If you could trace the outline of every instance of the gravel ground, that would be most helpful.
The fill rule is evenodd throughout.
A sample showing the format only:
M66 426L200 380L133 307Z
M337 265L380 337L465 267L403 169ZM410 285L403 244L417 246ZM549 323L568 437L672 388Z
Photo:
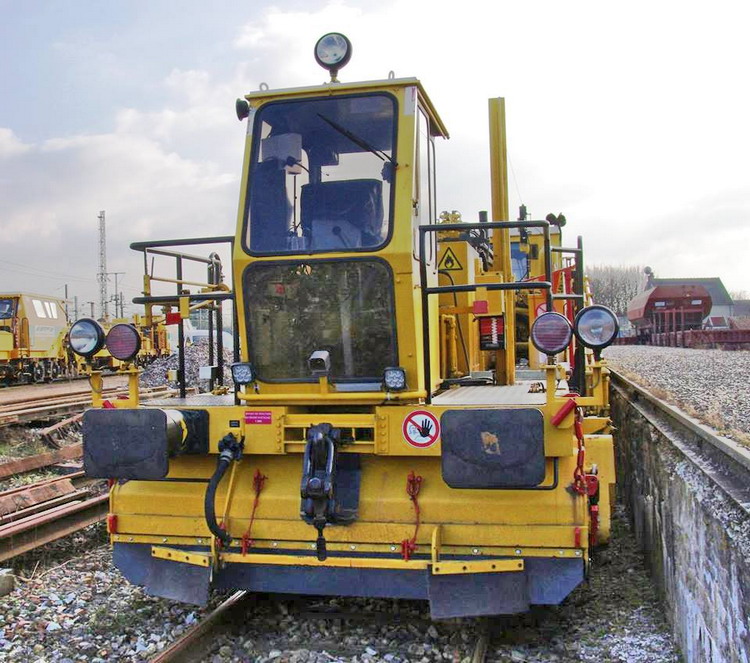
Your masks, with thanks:
M750 351L699 350L680 348L641 346L611 346L605 350L603 356L612 367L643 386L654 390L656 395L680 407L726 435L746 444L750 443L750 399L747 387L750 383Z
M185 354L185 369L188 387L196 387L201 391L207 391L209 384L208 380L199 380L199 367L208 365L208 353L209 345L207 340L202 339L186 347ZM177 387L177 383L167 381L167 370L178 370L179 360L177 353L167 357L159 358L144 368L140 376L140 383L142 387L155 387L168 384L173 387ZM231 348L224 348L223 354L224 362L224 385L231 388L233 384L231 377L230 365L233 361L233 353Z
M612 545L597 554L591 580L576 590L561 606L536 609L526 615L485 620L462 619L431 623L426 602L389 600L297 598L257 595L230 629L216 639L215 648L206 660L216 663L243 661L290 663L327 663L334 660L361 663L439 662L468 663L481 628L488 627L492 635L486 659L491 662L592 662L675 663L679 661L660 607L621 509L614 520ZM204 610L145 595L139 588L129 585L111 565L111 555L101 526L94 526L42 552L15 559L17 573L24 578L13 593L0 599L0 661L32 661L38 663L56 663L148 660L204 614ZM299 612L337 609L349 612L386 614L379 621L308 619Z

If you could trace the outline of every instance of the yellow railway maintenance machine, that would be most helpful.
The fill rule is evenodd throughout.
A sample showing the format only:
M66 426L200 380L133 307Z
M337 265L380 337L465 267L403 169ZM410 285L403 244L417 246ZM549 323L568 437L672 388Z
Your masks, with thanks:
M598 353L617 334L616 319L603 307L584 307L580 250L552 246L549 221L461 222L449 214L436 223L434 142L448 133L416 78L340 83L336 72L350 59L351 43L333 32L317 41L315 58L332 73L330 83L314 87L255 91L237 102L238 115L248 126L236 236L134 244L146 258L145 303L148 317L158 305L184 320L193 308L209 306L219 316L223 298L234 301L237 358L232 368L235 393L207 393L139 407L135 379L129 400L86 412L84 423L85 469L90 476L112 478L109 525L116 566L149 593L195 603L205 602L212 588L291 593L427 599L434 618L521 612L533 604L558 604L585 578L591 547L608 539L614 467L607 396L608 376ZM545 361L537 373L516 371L515 306L520 294L544 303L529 335ZM206 283L186 281L182 262L200 260L173 247L222 241L232 244L234 293L224 285L218 255L211 254ZM494 219L507 219L503 102L492 100L490 114ZM176 294L156 295L148 261L156 254L176 259ZM527 279L516 281L510 267L512 241L534 243L539 247ZM566 263L577 268L578 293L566 292L559 274ZM554 358L574 357L575 393L567 381L566 364Z

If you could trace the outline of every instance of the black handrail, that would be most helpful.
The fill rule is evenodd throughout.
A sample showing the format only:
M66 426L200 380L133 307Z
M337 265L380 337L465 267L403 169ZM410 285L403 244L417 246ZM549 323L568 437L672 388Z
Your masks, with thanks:
M209 285L216 286L220 285L221 260L217 253L212 253L207 257L193 255L164 249L170 247L191 246L213 244L229 244L231 252L234 245L234 236L216 236L183 239L144 241L131 243L130 248L144 253L144 273L149 275L148 256L155 255L165 256L175 259L177 293L172 296L167 295L135 297L132 301L136 304L151 305L157 304L179 306L180 298L187 297L189 302L219 302L230 299L233 303L232 307L234 338L233 356L235 362L239 361L238 324L238 313L236 299L233 292L220 291L205 293L182 293L183 261L197 262L208 265L208 277ZM213 366L214 330L216 333L218 384L222 387L224 366L223 347L223 329L221 305L209 309L209 327L208 331L209 353L209 364ZM181 318L178 324L178 380L181 399L186 397L186 384L184 346L185 342L184 322ZM210 388L214 389L214 378L213 373L210 379Z
M234 240L234 236L215 236L213 237L190 238L171 240L155 240L131 243L130 248L134 250L143 250L149 248L155 248L173 246L184 246L209 244L228 243L233 244Z
M583 241L581 236L577 236L577 247L553 247L551 251L562 254L572 254L575 263L574 272L574 291L579 294L569 295L553 295L553 299L561 299L572 300L574 303L574 309L576 316L583 307L585 294L584 289ZM572 378L573 376L575 384L573 388L577 389L582 396L586 396L585 371L585 355L579 345L574 353L573 362L574 368Z
M549 222L541 220L536 221L487 222L471 223L433 224L419 226L419 244L420 280L422 303L423 349L424 372L427 404L431 403L431 383L429 323L428 304L428 296L432 294L475 291L480 288L499 291L546 290L547 310L551 311L553 302L551 279L552 269ZM425 238L427 233L436 232L526 228L543 228L544 237L545 281L531 281L427 287L427 263L425 257Z

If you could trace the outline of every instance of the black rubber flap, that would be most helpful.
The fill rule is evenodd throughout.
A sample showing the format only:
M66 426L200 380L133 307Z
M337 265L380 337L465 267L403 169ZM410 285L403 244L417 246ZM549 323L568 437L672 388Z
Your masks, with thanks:
M185 563L152 558L146 574L145 589L148 594L186 603L196 604L201 606L206 605L209 595L211 572L210 568Z
M544 422L542 413L537 409L527 408L523 409L474 409L445 411L441 418L442 462L442 478L452 488L498 488L533 487L543 482L545 474L544 435Z
M522 572L478 573L447 575L432 575L428 569L428 589L431 615L432 619L446 619L450 618L522 613L529 610L529 603L526 574Z
M84 471L88 477L102 478L155 480L164 478L168 471L168 451L166 414L158 409L90 409L83 416L83 451Z

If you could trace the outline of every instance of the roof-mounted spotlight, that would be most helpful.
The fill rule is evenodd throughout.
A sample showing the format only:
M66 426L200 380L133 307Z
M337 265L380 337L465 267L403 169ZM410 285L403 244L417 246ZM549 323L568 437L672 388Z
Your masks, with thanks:
M324 35L317 41L314 51L315 58L318 64L329 71L331 76L331 83L338 82L337 77L338 71L348 63L352 54L352 45L349 39L343 34L331 32Z
M238 98L236 101L235 108L238 120L242 121L248 117L250 112L250 107L248 102L246 99Z

